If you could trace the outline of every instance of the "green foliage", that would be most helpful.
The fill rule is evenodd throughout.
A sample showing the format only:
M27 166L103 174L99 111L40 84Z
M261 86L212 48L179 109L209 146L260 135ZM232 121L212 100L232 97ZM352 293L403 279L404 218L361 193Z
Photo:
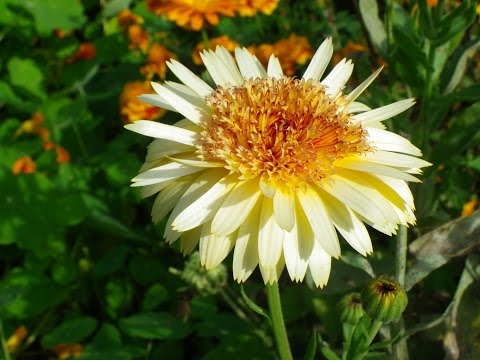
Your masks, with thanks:
M120 102L126 84L148 80L140 70L148 61L148 47L157 42L198 75L205 69L193 63L192 50L205 39L225 35L245 47L271 44L295 34L306 37L314 50L326 36L332 36L336 52L355 60L353 83L360 83L382 64L387 66L373 85L359 99L369 105L379 106L408 97L416 97L417 104L409 113L385 124L409 136L433 165L426 171L423 184L413 186L419 223L410 234L412 242L406 282L410 302L404 317L406 328L400 331L393 325L389 336L385 330L369 348L365 340L374 323L366 316L350 327L340 323L337 303L347 292L358 291L376 274L393 273L394 242L371 230L375 253L366 257L344 250L339 261L334 260L329 285L320 291L307 276L304 284L292 284L284 273L280 286L286 322L295 358L347 359L373 350L372 356L383 356L405 338L413 349L418 349L418 357L445 357L441 349L454 350L455 339L460 351L478 358L478 301L474 295L479 274L478 259L470 254L465 267L463 257L474 251L472 246L478 215L448 223L461 215L464 204L478 198L480 167L480 90L479 25L475 1L441 1L433 8L426 1L360 0L357 8L347 2L281 0L272 15L224 17L201 32L189 31L150 11L145 0L1 0L0 5L0 199L0 341L7 341L22 324L28 329L28 337L10 351L10 359L54 358L56 346L81 345L77 360L182 359L273 359L275 349L262 281L254 275L240 288L229 278L215 283L214 296L195 287L181 276L185 264L177 245L166 245L162 238L166 218L155 226L149 221L152 201L128 186L143 162L148 141L124 131L126 105ZM126 8L144 20L138 23L149 37L145 48L129 39L127 27L119 23L117 15ZM169 111L159 120L170 124L180 119L178 114ZM153 81L175 80L172 73L149 76ZM28 171L18 161L27 157L36 165ZM425 245L420 235L439 228L441 232L424 235L435 240ZM444 229L455 224L461 227L446 237ZM368 50L350 50L351 43L367 46ZM298 76L307 64L295 64ZM231 274L231 261L226 260L227 274ZM202 283L204 273L199 271L197 282Z

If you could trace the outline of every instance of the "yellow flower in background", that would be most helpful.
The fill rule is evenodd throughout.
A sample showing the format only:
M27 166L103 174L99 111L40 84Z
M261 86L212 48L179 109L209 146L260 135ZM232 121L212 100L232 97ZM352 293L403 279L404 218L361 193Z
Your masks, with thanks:
M269 44L263 44L257 47L254 46L249 48L250 52L254 54L260 61L264 65L268 64L269 59L272 54L276 56L279 60L281 62L284 74L290 76L295 74L296 66L305 64L313 55L313 50L311 47L307 38L303 36L299 36L292 34L289 38L280 40L271 45Z
M231 39L226 35L221 35L223 36L216 37L209 40L209 49L214 49L218 46L222 46L232 53L239 45L237 42ZM194 63L198 65L203 64L200 54L203 50L207 50L204 42L200 42L195 48L192 53L192 58Z
M344 94L343 90L353 70L353 63L343 59L326 77L322 77L333 54L332 40L327 38L321 45L301 78L285 77L278 58L271 55L266 71L257 58L244 49L235 49L235 59L224 47L202 52L201 57L215 84L213 88L177 61L173 60L166 64L181 82L152 83L155 93L141 96L144 102L181 114L184 119L172 125L142 120L124 126L130 130L156 139L149 145L146 160L132 186L141 187L143 197L157 194L152 211L152 219L156 224L169 214L164 235L168 244L179 240L182 253L188 254L199 245L201 264L210 270L220 264L233 248L233 277L239 282L245 281L258 265L265 283L277 282L285 266L292 281L302 281L308 269L316 286L324 286L328 281L332 257L340 257L340 246L336 230L355 250L364 255L372 252L372 244L365 223L388 235L395 234L399 224L409 225L415 222L413 197L407 185L408 181L419 181L414 175L430 163L418 158L422 153L406 139L386 130L382 122L410 108L415 102L411 99L402 100L373 110L356 100L381 71L376 71L350 93Z
M246 17L250 17L255 15L260 12L266 15L271 15L278 5L279 0L239 0L238 11L240 15Z
M476 209L480 203L479 199L475 197L463 205L462 213L461 216L464 217L470 216Z
M148 79L152 79L156 74L160 79L164 79L167 71L166 61L171 58L175 58L175 54L171 52L166 48L158 43L154 43L150 48L148 52L147 63L141 67L140 72Z
M237 1L227 0L148 0L147 5L148 9L158 15L166 15L169 20L174 22L179 26L197 31L202 29L207 23L211 25L217 25L221 16L226 16L233 17L237 8Z
M165 110L159 108L141 101L137 98L141 95L152 92L149 82L143 81L135 81L133 82L129 82L125 84L120 98L120 113L124 123L129 123L140 119L149 120L158 118L164 114Z

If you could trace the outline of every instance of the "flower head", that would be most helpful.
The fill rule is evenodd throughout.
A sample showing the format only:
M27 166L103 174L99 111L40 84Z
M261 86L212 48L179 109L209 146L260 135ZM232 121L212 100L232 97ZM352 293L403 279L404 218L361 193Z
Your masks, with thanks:
M125 123L133 122L140 119L146 119L150 120L155 119L161 116L166 112L164 110L139 100L138 96L151 91L151 88L148 82L140 81L133 81L125 84L120 99L120 111L122 119Z
M218 46L222 46L232 53L239 45L237 42L231 39L226 35L221 36L210 39L208 44L210 49L214 49ZM200 42L195 48L192 53L192 59L195 64L199 65L203 64L202 57L201 59L200 53L206 49L205 42Z
M332 40L327 38L317 51L301 79L286 77L277 58L272 54L266 71L257 58L244 49L235 49L235 60L223 46L201 53L203 61L215 84L214 89L177 61L172 60L166 64L182 83L152 84L158 95L142 95L143 101L179 113L185 118L172 126L143 120L125 126L130 130L156 138L149 147L147 157L140 174L133 179L133 186L142 186L144 197L158 193L152 209L153 222L158 222L170 213L165 230L166 241L172 243L179 239L183 254L191 253L199 243L200 263L209 270L220 264L233 248L233 276L239 282L245 281L258 265L266 284L277 281L285 265L292 280L301 282L309 269L316 286L324 286L328 280L332 257L340 257L340 247L336 229L353 248L364 255L372 252L372 245L364 222L389 235L395 233L399 224L411 224L415 222L413 198L406 181L419 181L411 174L419 174L429 163L418 158L422 153L406 139L386 130L381 122L413 106L413 99L404 100L373 110L355 100L379 74L379 69L347 95L342 91L353 70L353 63L344 59L325 77L321 79L332 55Z
M154 43L148 51L148 56L147 63L141 67L140 72L148 79L152 79L156 74L160 79L164 79L166 74L167 68L166 61L171 58L175 58L175 55L166 48L158 43Z
M255 16L258 11L266 15L271 15L278 5L279 0L239 0L238 12L241 16L250 17Z

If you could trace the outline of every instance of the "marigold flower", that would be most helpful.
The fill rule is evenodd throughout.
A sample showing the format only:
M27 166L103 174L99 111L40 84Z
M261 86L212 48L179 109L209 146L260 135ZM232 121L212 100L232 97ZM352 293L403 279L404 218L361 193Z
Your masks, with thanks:
M167 70L166 61L171 58L175 58L175 54L171 52L166 48L158 43L154 43L149 49L147 63L141 67L140 71L147 79L151 79L155 74L161 79L165 79L166 72Z
M75 54L70 57L65 61L68 63L73 63L74 61L81 60L90 60L96 57L96 49L93 43L89 42L85 42L81 44L80 44Z
M129 49L139 49L145 53L148 48L150 40L150 36L139 24L134 24L127 27L127 36L129 40Z
M258 12L260 12L267 15L271 15L278 5L279 0L239 0L238 11L240 15L246 17L250 17L254 16Z
M233 248L233 277L239 282L246 281L258 264L265 283L276 282L285 266L292 280L302 282L308 268L317 287L328 282L332 257L339 258L341 249L335 228L355 250L364 255L372 252L372 244L365 223L388 235L395 234L399 224L411 225L415 222L413 197L407 185L408 181L420 181L414 176L430 163L418 158L422 152L404 138L386 130L381 122L406 110L414 104L413 99L402 100L373 110L356 100L380 72L380 68L347 95L342 92L353 70L353 63L344 59L321 81L322 76L332 56L333 48L331 38L321 44L301 78L285 77L278 58L271 56L266 71L257 58L244 49L235 49L235 59L224 47L202 52L202 59L215 84L213 88L176 60L166 62L170 69L183 84L171 82L161 84L151 83L158 95L145 95L141 97L145 102L179 113L185 118L173 125L141 120L124 127L155 139L149 147L146 160L132 186L143 187L143 197L158 193L152 209L152 219L156 223L169 214L164 233L167 242L172 243L179 239L182 252L187 255L199 244L201 264L209 270L219 265Z
M63 147L59 145L56 145L55 148L57 156L56 159L57 163L61 164L70 162L70 155L68 151Z
M198 31L202 29L206 22L212 25L217 25L219 21L219 15L233 17L237 8L237 2L229 0L205 0L201 1L183 0L147 0L148 9L158 15L166 15L169 20L174 22L179 26Z
M131 10L127 9L122 9L117 15L117 20L120 27L125 28L126 28L131 25L136 24L142 24L144 21L142 17L138 15L133 13Z
M37 168L36 164L30 156L24 156L17 159L12 166L12 172L14 175L25 174L30 174L35 173Z
M15 352L25 339L28 333L27 328L21 324L7 340L6 344L9 351L10 352Z
M150 84L148 82L139 81L131 82L124 85L123 91L120 97L120 111L122 119L126 124L141 119L148 120L152 120L161 116L166 112L164 110L152 105L143 102L138 99L138 96L147 93L152 92Z
M35 112L32 116L32 118L24 121L21 125L16 131L14 136L17 137L24 133L31 134L35 134L41 137L48 136L48 130L43 127L44 119L42 112ZM47 135L45 132L45 129L47 131Z
M341 51L333 55L333 61L335 64L339 62L342 58L358 52L368 52L369 48L366 46L362 44L353 42L352 41L348 41L344 48L340 50Z
M218 46L222 46L232 53L239 45L237 42L231 39L226 35L221 35L223 36L216 37L209 40L209 49L214 49ZM192 58L194 63L198 65L204 64L200 56L200 52L207 49L204 42L200 42L195 48L192 53Z
M463 207L461 216L464 217L470 216L473 213L480 203L479 199L475 198L472 199L463 205Z

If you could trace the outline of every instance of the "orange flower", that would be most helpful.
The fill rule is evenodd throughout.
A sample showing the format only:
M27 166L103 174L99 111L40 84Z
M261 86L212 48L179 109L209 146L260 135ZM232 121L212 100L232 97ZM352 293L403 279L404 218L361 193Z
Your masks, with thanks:
M141 26L137 24L132 24L127 29L127 34L129 41L129 49L140 49L145 53L148 48L150 39L149 35Z
M83 346L80 344L60 344L51 349L57 356L58 358L62 360L67 359L71 357L75 357L79 355L83 352Z
M62 29L58 28L53 30L55 37L57 37L59 39L63 39L68 34Z
M18 327L12 335L8 339L6 343L8 348L9 352L15 352L21 344L22 344L28 333L27 328L23 325Z
M96 57L96 49L93 43L89 42L85 42L81 44L80 44L75 54L70 57L65 61L68 63L73 63L74 61L81 60L90 60Z
M141 101L137 97L143 94L152 93L152 90L148 82L137 81L135 82L130 82L124 85L123 91L120 97L120 111L122 119L126 124L140 119L149 120L155 119L161 116L165 113L165 110L159 108Z
M35 173L37 168L36 164L30 156L24 156L17 159L12 166L12 173L15 175L26 174L30 174Z
M341 59L350 55L354 53L361 52L367 52L370 50L364 45L359 43L351 42L353 41L348 41L344 48L335 54L334 53L333 61L335 64L341 61Z
M256 55L263 64L267 64L271 54L275 54L279 59L282 64L284 74L290 76L294 74L296 69L296 65L304 65L313 55L313 51L307 38L303 36L297 36L296 34L292 34L289 38L280 40L272 45L268 44L263 44L257 47L253 47L249 48L249 51Z
M250 17L254 16L258 12L260 12L267 15L271 15L278 5L279 0L240 0L240 3L238 7L238 11L240 15L246 17Z
M33 134L39 135L43 140L44 137L47 138L49 137L49 133L47 129L43 126L44 120L43 114L40 112L35 112L32 116L32 118L24 121L21 125L16 131L14 136L16 137L24 133Z
M151 80L156 73L161 80L165 79L166 72L167 70L166 61L171 58L175 58L175 55L166 48L158 43L154 43L149 49L147 63L139 70L147 79Z
M68 151L63 147L59 145L56 145L55 148L57 156L56 159L57 163L61 164L70 162L70 155Z
M228 51L233 52L235 48L241 46L237 42L231 39L227 35L223 35L218 37L210 39L208 44L210 49L214 50L217 46L221 46L225 47ZM200 42L195 48L192 53L192 58L195 64L199 65L204 64L200 56L200 52L206 49L205 42Z
M473 199L463 205L462 213L461 216L464 217L470 216L473 213L480 203L479 199L475 198L473 198Z
M431 8L436 7L438 3L438 0L427 0L427 5Z
M219 21L219 15L233 17L238 6L237 1L227 0L205 0L201 1L189 0L147 0L147 5L149 10L160 16L165 14L170 21L174 21L179 26L197 31L203 29L205 21L211 25L217 25Z
M120 27L125 28L133 24L142 24L144 21L142 17L133 13L133 12L128 9L122 9L117 15L117 20Z

